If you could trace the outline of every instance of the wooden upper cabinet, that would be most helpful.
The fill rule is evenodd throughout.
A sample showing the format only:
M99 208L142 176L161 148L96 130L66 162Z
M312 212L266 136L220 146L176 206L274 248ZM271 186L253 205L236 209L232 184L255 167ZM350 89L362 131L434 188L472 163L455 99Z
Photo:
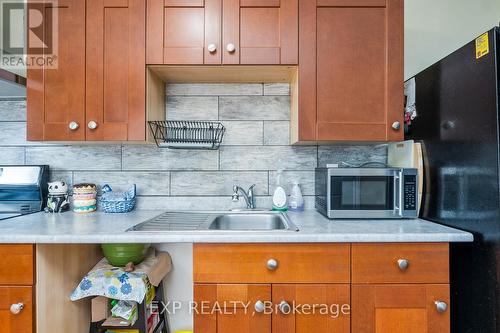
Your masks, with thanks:
M194 315L194 331L206 333L251 333L255 332L264 333L271 333L271 313L267 313L269 309L262 312L255 311L255 304L258 302L267 307L271 306L271 284L195 284L194 289L194 299L198 307L193 311ZM218 305L221 311L209 311L216 306Z
M75 0L59 0L57 8L48 3L44 4L38 1L27 3L39 12L40 6L44 6L43 14L44 30L43 41L50 39L48 27L52 27L54 18L58 17L56 38L52 42L55 47L57 59L55 68L42 68L28 67L27 74L27 140L34 140L59 141L85 140L85 5L85 1ZM73 131L69 127L71 121L79 125Z
M350 333L350 284L288 284L284 285L278 284L272 286L272 298L275 309L272 320L272 333L328 333L332 332L341 333ZM291 309L293 305L298 305L295 312ZM302 305L310 305L311 308L302 307ZM314 304L319 305L313 309Z
M403 139L403 0L305 0L300 3L300 44L298 141L394 141ZM394 123L399 123L399 129L393 128Z
M352 285L352 333L374 333L378 332L391 333L419 333L436 332L445 333L450 331L449 290L449 285L443 284L429 285Z
M298 0L147 0L147 64L298 64Z
M221 64L221 0L147 0L147 64Z
M223 64L298 64L298 0L223 0Z
M145 11L146 5L143 0L87 0L86 55L86 122L85 127L87 140L145 140L145 21ZM97 127L92 128L93 121Z

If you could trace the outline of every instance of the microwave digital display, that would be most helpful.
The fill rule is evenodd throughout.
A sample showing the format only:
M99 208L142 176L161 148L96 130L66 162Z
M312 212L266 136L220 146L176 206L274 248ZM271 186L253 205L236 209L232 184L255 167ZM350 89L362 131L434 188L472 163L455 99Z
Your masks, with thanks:
M330 178L331 184L331 208L338 210L392 210L394 205L393 185L393 177L389 176L373 176L369 177L349 176L338 176Z

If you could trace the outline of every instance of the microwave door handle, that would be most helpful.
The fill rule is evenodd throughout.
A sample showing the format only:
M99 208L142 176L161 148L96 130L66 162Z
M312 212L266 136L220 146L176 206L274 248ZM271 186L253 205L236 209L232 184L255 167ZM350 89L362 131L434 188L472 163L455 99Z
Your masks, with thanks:
M397 195L398 189L398 177L397 173L394 174L393 189L393 214L396 215L397 215L397 211L399 210L398 203Z
M395 170L394 179L394 215L401 216L402 216L402 202L401 198L402 198L401 192L402 176L400 172L396 171Z

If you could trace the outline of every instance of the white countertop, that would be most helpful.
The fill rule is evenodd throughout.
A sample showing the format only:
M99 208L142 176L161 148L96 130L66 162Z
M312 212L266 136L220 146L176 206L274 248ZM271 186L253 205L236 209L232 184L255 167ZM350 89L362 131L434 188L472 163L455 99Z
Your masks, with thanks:
M144 233L124 232L128 228L162 213L164 211L152 210L138 210L127 214L107 214L100 212L85 214L77 214L70 212L55 214L42 212L0 221L0 243L184 243L243 243L264 242L268 243L305 242L461 242L469 242L473 240L472 234L419 219L405 220L329 220L314 210L298 213L288 212L289 217L298 227L300 231L173 231Z

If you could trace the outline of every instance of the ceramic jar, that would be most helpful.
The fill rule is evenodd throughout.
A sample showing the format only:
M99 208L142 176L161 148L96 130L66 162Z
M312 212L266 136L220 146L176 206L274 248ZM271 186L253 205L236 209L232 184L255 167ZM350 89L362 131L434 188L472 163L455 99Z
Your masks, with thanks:
M95 184L87 183L81 183L73 185L73 211L76 213L87 213L96 211L96 205L97 189Z

